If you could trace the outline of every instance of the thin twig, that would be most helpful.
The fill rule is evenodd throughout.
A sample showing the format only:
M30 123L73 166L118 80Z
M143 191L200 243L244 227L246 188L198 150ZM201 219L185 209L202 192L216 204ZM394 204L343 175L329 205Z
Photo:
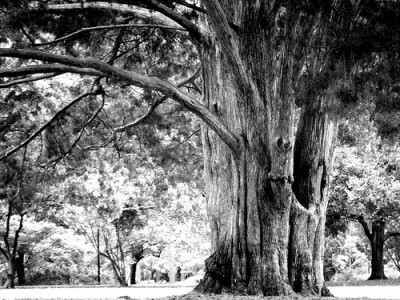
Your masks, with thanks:
M131 127L133 127L137 125L145 120L153 113L156 108L166 100L168 99L168 96L163 96L155 101L148 109L146 113L132 122L125 125L114 128L114 132L113 134L115 138L117 132L121 132ZM198 68L191 76L181 82L177 84L177 87L181 87L192 81L198 77L200 73L200 68Z
M197 130L192 133L182 141L175 145L171 147L167 148L167 150L171 150L175 149L190 139L192 139L190 138L200 132L200 129Z
M91 95L96 95L96 93L94 92L88 92L80 95L67 104L65 107L60 110L48 121L36 131L32 134L24 141L17 146L10 150L5 152L1 157L0 155L0 161L4 160L5 159L21 149L27 145L35 138L54 122L58 117L72 106L79 101L84 98Z
M61 155L51 160L48 164L51 163L56 163L62 159L63 158L70 154L73 149L81 139L86 128L97 116L103 108L104 106L105 101L104 100L104 96L103 94L102 100L102 104L85 124L80 131L77 138L74 141L67 151L65 152Z

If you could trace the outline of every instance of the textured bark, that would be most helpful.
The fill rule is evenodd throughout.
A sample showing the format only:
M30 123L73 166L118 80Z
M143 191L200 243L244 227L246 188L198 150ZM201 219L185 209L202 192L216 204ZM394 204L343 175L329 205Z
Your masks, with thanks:
M320 27L319 20L305 26L300 24L302 20L295 5L286 3L285 8L257 2L204 1L211 20L207 40L202 53L205 105L223 120L228 129L240 137L239 150L232 153L216 135L204 126L202 132L208 199L208 212L211 225L213 255L206 261L206 274L203 282L197 287L198 291L215 293L232 290L249 294L274 295L288 295L296 292L306 295L330 295L323 282L323 253L325 217L330 173L337 128L337 119L327 110L329 100L322 95L301 104L302 109L296 141L296 149L293 154L294 78L298 76L302 65L301 58L297 57L302 46L296 42ZM313 58L316 77L326 65L325 56L316 51ZM275 23L265 24L266 15L275 15ZM234 32L228 24L240 25ZM295 171L293 175L293 156Z
M327 112L322 112L324 99L306 104L302 107L294 151L294 178L293 189L296 197L293 201L290 224L289 267L289 280L295 291L304 294L330 295L328 291L324 286L323 269L324 238L326 209L328 201L329 175L332 167L333 153L337 130L337 117Z
M223 120L229 130L240 136L239 149L233 153L210 129L203 127L202 132L209 217L211 226L213 255L206 261L206 276L196 289L202 292L218 293L231 290L248 294L271 295L287 295L292 293L292 289L288 282L288 263L289 219L292 196L292 157L293 117L294 103L290 90L292 74L291 36L276 43L279 28L268 28L263 22L262 10L256 14L256 3L237 4L227 1L221 1L225 15L231 16L230 23L245 23L241 30L235 33L228 28L222 16L214 15L211 27L223 31L215 34L219 37L217 43L213 29L205 33L208 37L202 53L205 105ZM215 11L219 8L206 4L208 11ZM221 40L225 30L230 34Z

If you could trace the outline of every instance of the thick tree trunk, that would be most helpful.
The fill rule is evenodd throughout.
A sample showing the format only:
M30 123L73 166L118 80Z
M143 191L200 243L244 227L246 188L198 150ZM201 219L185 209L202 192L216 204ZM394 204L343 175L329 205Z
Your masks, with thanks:
M386 241L390 236L390 234L385 236L385 227L386 225L384 220L381 219L372 221L372 229L371 231L366 221L362 215L357 218L357 219L363 227L365 234L368 238L370 242L372 255L371 258L371 274L368 280L374 280L387 279L384 273L384 266L383 262L384 254L384 245Z
M206 0L206 5L211 23L204 33L208 37L202 46L202 60L204 87L204 104L217 115L240 140L238 149L228 148L210 129L203 127L202 133L209 218L211 226L213 255L206 261L206 276L196 289L202 292L218 293L232 290L249 294L272 295L289 295L294 291L305 294L324 294L322 261L329 172L331 167L337 122L323 110L322 97L315 98L315 104L303 104L295 157L298 170L295 174L294 195L292 188L293 178L294 78L298 78L300 69L304 67L300 58L296 56L302 53L298 40L307 36L307 30L314 32L313 26L301 24L301 12L294 2L285 2L285 7L277 5L269 8L267 2L240 1L236 2L221 0L222 10L231 23L229 29L215 2ZM239 25L235 30L231 30L232 24ZM318 74L323 66L319 63ZM273 22L267 24L268 17Z
M289 266L289 280L295 291L304 294L330 295L329 291L324 287L323 264L325 219L328 200L329 176L332 165L334 147L337 131L337 117L322 111L324 99L320 99L312 103L305 104L302 108L295 144L294 155L294 177L293 190L296 196L293 200L290 223Z
M285 40L276 50L272 45L269 29L261 26L259 16L251 15L243 22L249 22L246 32L240 32L240 42L235 50L241 54L241 58L249 68L247 75L238 74L233 62L227 60L223 53L223 46L215 42L211 33L209 43L203 47L203 72L205 105L221 118L231 131L240 136L240 149L229 149L210 129L203 127L202 133L205 162L205 175L207 187L208 211L211 226L213 255L206 261L206 276L196 289L199 291L216 293L233 290L248 294L273 295L287 295L292 293L292 289L288 283L288 263L289 219L291 202L293 123L294 104L289 85L292 74L289 41ZM224 9L228 15L235 12L231 2L226 1Z
M371 274L368 280L374 280L387 279L384 272L384 265L383 261L384 255L385 233L385 222L380 220L372 222L372 227L371 240L370 238L372 256L371 257Z
M370 230L366 221L362 215L357 218L357 219L363 227L365 235L367 236L371 245L371 250L372 254L371 259L371 274L368 280L387 279L385 275L383 263L383 251L385 244L386 240L391 236L390 233L387 235L385 235L385 230L386 224L384 220L381 219L372 221L372 230Z

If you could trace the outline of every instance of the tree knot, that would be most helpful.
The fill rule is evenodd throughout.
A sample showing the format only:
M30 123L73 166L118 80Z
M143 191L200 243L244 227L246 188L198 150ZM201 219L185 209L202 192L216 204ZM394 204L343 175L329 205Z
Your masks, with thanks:
M280 174L276 173L274 174L270 172L269 174L268 172L268 179L271 181L276 182L287 183L292 184L293 183L293 179L292 175L288 174L290 175Z
M276 151L285 153L291 150L292 148L292 146L290 140L284 137L280 136L276 139L276 141L275 145Z

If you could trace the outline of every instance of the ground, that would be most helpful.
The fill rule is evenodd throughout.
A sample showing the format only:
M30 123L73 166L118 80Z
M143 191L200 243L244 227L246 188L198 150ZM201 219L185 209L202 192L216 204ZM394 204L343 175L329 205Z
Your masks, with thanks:
M166 297L158 300L267 300L305 300L315 300L319 299L328 300L339 300L336 298L326 298L310 297L304 298L299 296L285 297L271 297L251 296L247 296L225 295L214 295L212 296L208 295L204 295L196 293L191 293L187 295L179 296Z
M326 298L310 297L304 298L299 296L285 297L236 296L234 295L204 295L192 292L193 287L181 286L171 287L171 285L138 286L121 288L117 287L88 287L84 286L74 287L33 287L18 288L14 290L0 289L0 299L7 299L44 300L48 299L103 300L122 300L145 299L170 300L274 300L315 300L319 299L324 300L367 299L400 299L400 281L395 280L391 281L372 281L332 283L329 287L332 293L339 298Z

